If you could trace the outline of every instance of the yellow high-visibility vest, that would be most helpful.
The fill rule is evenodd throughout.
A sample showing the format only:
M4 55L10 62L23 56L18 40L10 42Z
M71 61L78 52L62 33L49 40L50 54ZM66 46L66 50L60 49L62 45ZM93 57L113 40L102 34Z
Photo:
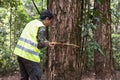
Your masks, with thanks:
M39 55L43 53L40 52L40 49L37 48L37 43L38 45L37 38L37 34L39 27L45 26L44 25L41 21L37 20L32 20L34 21L29 22L25 27L18 41L14 51L14 55L15 53L16 55L31 61L36 62L40 62L40 58Z

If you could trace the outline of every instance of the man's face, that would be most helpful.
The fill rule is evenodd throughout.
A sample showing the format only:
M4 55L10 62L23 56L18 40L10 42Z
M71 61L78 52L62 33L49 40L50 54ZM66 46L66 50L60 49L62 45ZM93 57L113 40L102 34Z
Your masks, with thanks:
M50 26L52 23L53 19L46 18L46 26Z

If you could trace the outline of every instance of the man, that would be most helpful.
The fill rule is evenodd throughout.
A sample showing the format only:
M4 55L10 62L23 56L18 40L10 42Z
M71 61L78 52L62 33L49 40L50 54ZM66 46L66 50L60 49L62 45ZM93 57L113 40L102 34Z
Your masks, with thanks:
M14 51L14 52L17 56L18 57L18 61L20 69L21 76L21 80L29 80L30 77L30 80L40 80L42 72L41 70L40 63L39 64L40 60L40 59L39 55L43 53L40 52L41 48L47 47L51 47L54 46L54 42L50 42L45 39L45 28L49 26L50 26L51 22L52 24L53 15L50 11L46 10L45 10L41 13L40 18L40 20L34 20L28 23L24 29L21 35Z

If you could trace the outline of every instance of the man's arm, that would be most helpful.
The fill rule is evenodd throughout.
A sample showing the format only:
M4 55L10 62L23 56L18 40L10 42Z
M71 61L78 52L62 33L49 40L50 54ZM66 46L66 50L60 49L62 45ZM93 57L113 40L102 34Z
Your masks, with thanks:
M44 47L49 45L49 42L47 41L45 41L45 28L43 27L39 27L38 31L37 36L38 45L37 46L39 49L44 48Z

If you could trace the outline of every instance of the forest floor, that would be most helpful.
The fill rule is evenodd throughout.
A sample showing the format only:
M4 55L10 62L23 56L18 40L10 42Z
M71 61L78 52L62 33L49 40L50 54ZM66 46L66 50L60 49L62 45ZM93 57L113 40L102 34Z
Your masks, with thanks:
M0 80L20 80L20 75L17 73L13 74L9 74L0 76ZM83 75L82 80L95 80L95 74L93 73L90 73ZM120 80L120 71L117 71L117 75L116 73L117 76L117 80ZM46 78L44 74L42 77L42 80L46 80Z

